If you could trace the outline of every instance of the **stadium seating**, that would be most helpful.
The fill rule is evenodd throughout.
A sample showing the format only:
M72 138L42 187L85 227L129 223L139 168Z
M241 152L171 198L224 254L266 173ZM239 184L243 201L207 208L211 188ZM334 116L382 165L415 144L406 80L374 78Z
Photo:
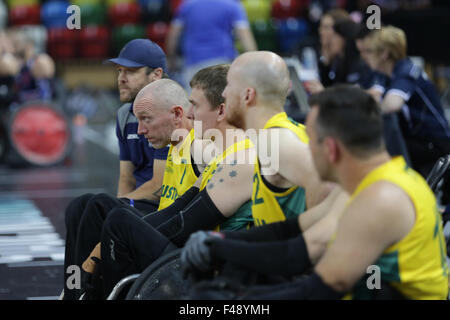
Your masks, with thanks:
M10 10L9 17L9 21L12 26L35 25L40 23L40 4L32 4L28 5L15 6Z
M81 6L88 5L103 5L104 0L71 0L71 2L73 5L77 5L81 7Z
M294 49L294 48L307 33L308 31L308 25L305 20L301 19L290 18L278 21L278 32L277 32L279 43L279 49L283 55L289 52Z
M263 21L267 21L270 19L271 15L271 8L272 4L271 1L265 0L242 0L242 3L247 13L248 20L252 23L258 21L262 20Z
M107 0L106 1L105 0L107 7L111 7L113 5L121 3L131 3L136 1L132 0Z
M116 55L126 42L137 37L146 37L156 42L165 50L165 41L171 20L184 0L39 0L5 0L8 6L4 8L8 17L0 21L10 20L8 24L12 26L33 25L43 24L47 29L50 42L47 46L54 59L80 58L91 58ZM289 52L308 31L307 23L302 19L310 0L241 0L242 4L246 12L259 49L279 52L283 54ZM80 14L81 29L91 27L86 30L79 30L78 34L59 30L66 27L68 16L67 9L70 5L76 5L80 7ZM72 47L78 41L78 35L82 42L78 48ZM236 42L239 49L239 42Z
M165 0L138 0L141 7L141 12L142 22L145 24L161 21L169 22L171 18L170 3Z
M5 28L8 22L8 13L9 15L8 9L6 5L6 4L1 1L0 2L0 28L3 29Z
M134 2L122 2L124 3L119 3L111 5L108 9L109 21L114 26L122 26L128 24L136 24L140 22L140 8L138 3Z
M78 50L77 52L78 44L79 30L70 30L65 27L60 28L54 28L48 29L48 35L47 50L50 55L55 59L65 59L74 58L78 56Z
M7 4L9 8L13 8L17 6L26 6L35 5L39 5L39 0L7 0Z
M41 8L41 20L45 27L50 28L61 28L66 27L66 21L69 16L67 13L67 9L70 5L69 1L60 0L55 1L50 1L43 4Z
M111 39L111 43L112 55L117 55L125 44L130 41L137 38L146 38L146 32L145 28L141 25L133 24L128 24L126 25L117 27L113 29Z
M276 28L272 20L266 21L261 20L255 22L251 24L251 29L254 35L257 46L259 50L277 51L278 49L277 41L276 36Z
M84 27L80 30L80 53L82 57L89 58L94 58L103 59L108 57L109 51L109 29L104 26L97 26L93 25Z
M107 11L104 5L100 3L86 3L80 5L81 19L82 26L96 26L105 25L107 21Z
M169 28L169 24L164 22L157 22L152 24L148 25L147 30L147 36L148 38L156 43L165 51L165 41Z
M273 4L271 10L271 16L276 19L284 19L301 17L306 8L308 4L309 0L276 0Z

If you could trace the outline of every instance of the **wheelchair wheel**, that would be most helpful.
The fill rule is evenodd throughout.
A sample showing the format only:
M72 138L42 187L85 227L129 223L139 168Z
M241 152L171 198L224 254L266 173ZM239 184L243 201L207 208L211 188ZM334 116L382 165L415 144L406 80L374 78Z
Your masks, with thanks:
M148 267L144 271L134 283L127 294L126 300L173 300L178 299L186 294L188 290L188 282L182 278L182 274L180 260L181 249L178 249L163 256L157 260Z
M68 155L70 147L71 135L69 123L61 112L50 104L45 102L30 102L19 107L11 114L8 129L10 150L15 154L10 156L10 165L20 165L21 163L39 166L50 166L59 163Z

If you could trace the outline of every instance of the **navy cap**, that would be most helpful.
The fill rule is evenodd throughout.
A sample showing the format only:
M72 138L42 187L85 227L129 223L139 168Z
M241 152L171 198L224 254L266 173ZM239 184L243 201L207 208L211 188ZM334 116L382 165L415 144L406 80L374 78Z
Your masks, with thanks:
M132 68L141 67L161 68L167 73L166 61L166 57L163 51L160 46L148 39L134 39L126 44L122 49L119 54L120 55L116 58L108 60L104 62L110 62L126 67Z

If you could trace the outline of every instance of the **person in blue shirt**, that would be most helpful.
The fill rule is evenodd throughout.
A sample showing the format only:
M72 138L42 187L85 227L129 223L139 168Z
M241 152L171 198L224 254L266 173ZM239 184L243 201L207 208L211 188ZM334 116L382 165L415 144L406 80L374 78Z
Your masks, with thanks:
M441 104L438 93L422 68L412 62L406 55L407 42L405 34L401 29L391 26L387 26L373 32L365 39L366 57L371 68L387 76L385 90L382 95L381 107L384 113L397 113L401 130L414 168L426 178L437 160L442 156L450 153L450 129Z
M162 78L167 78L165 54L158 45L147 39L136 39L129 42L122 50L118 58L107 60L115 65L118 73L118 87L120 95L120 100L125 104L118 110L117 117L116 134L119 142L120 158L120 175L118 185L118 197L123 197L136 199L143 198L159 201L159 197L152 194L161 186L168 148L158 150L149 145L148 141L142 136L138 136L137 131L138 122L132 111L134 98L140 90L149 83ZM154 176L154 172L159 173Z
M119 205L125 204L130 205L146 213L154 211L158 208L160 193L168 150L168 146L158 150L150 145L146 138L137 134L138 121L133 112L133 102L139 91L149 83L167 77L166 58L164 53L158 45L147 39L134 39L125 45L118 57L107 61L115 65L118 73L118 87L121 101L125 104L118 110L116 132L119 144L120 154L120 174L118 185L117 197L103 193L99 194L85 194L71 201L65 211L66 235L64 285L64 293L62 298L66 300L79 298L80 291L67 284L68 277L67 268L72 265L81 266L95 245L100 241L100 233L103 222L111 210Z
M175 67L177 48L180 41L181 43L181 51L184 59L183 84L187 90L190 90L189 85L190 80L196 72L208 66L225 63L230 63L238 55L234 46L234 39L233 34L234 32L242 45L244 52L257 50L256 42L250 29L246 14L244 9L240 2L235 0L187 0L181 4L174 18L171 23L169 33L166 40L166 44L169 69L173 71Z

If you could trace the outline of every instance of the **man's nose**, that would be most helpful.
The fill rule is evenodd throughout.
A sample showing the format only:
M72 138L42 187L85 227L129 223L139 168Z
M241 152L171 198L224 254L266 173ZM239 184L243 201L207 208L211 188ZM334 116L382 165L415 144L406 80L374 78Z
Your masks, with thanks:
M189 119L194 120L194 117L193 106L191 105L188 110L187 116Z
M126 76L125 72L119 72L118 77L118 82L120 83L122 83L126 82L127 79Z
M147 131L145 127L140 120L139 122L138 120L138 126L137 133L140 135L142 135L146 133Z

